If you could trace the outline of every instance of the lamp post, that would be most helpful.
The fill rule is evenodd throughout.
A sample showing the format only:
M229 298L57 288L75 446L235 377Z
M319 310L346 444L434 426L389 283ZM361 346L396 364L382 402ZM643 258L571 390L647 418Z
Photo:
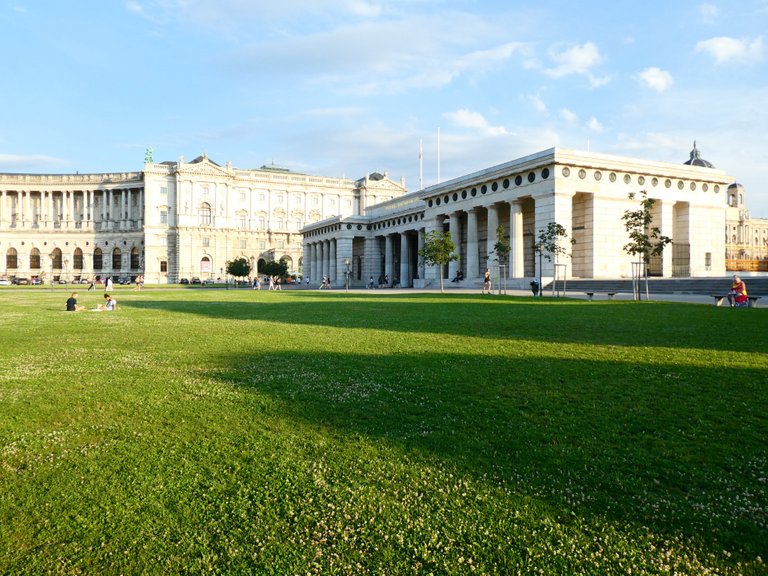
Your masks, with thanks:
M350 261L349 257L344 259L345 269L345 273L346 279L345 290L348 294L349 287L350 265Z
M63 270L65 278L65 284L68 288L68 265L69 261L66 257L63 261L64 266L64 270Z

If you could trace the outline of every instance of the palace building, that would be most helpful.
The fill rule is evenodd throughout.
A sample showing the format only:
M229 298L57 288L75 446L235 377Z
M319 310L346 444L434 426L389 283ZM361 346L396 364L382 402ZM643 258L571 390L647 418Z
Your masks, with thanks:
M508 287L526 288L532 278L607 278L632 277L636 259L622 249L629 240L622 217L626 211L639 209L639 196L631 201L628 194L644 192L655 200L652 224L673 240L661 256L650 261L649 274L664 277L700 277L724 275L731 217L730 205L734 178L701 158L694 144L690 161L678 164L553 148L439 184L368 208L361 215L339 216L304 226L305 273L315 282L325 275L341 283L349 270L352 285L385 278L403 287L435 287L439 284L438 268L425 268L418 258L425 233L435 230L449 232L461 258L443 270L443 277L453 279L460 270L468 283L479 282L486 267ZM574 242L569 256L556 263L537 258L534 243L550 221L562 225ZM500 262L493 253L499 225L511 248L508 259Z
M183 278L211 279L224 277L228 260L241 257L248 259L254 268L261 262L284 259L292 272L300 271L302 264L301 227L334 215L353 216L374 205L405 193L405 187L377 174L356 181L308 175L268 166L250 171L220 165L203 155L193 160L155 163L148 158L142 171L100 174L0 174L0 252L6 256L0 263L0 278L33 278L75 281L96 276L129 279L144 274L146 283L174 283Z
M245 257L255 269L268 260L286 260L290 271L318 283L324 275L341 286L348 275L353 286L386 277L404 287L431 287L439 280L437 269L424 269L417 256L425 233L434 230L449 231L460 256L443 274L452 279L459 270L469 282L478 281L487 266L512 287L525 287L533 277L614 278L632 275L633 259L622 250L628 239L621 215L640 206L627 195L644 191L654 200L654 224L674 242L650 264L650 273L659 276L722 276L727 270L768 265L768 220L751 219L744 203L744 189L735 179L702 158L695 144L689 161L678 164L553 148L413 192L378 172L356 180L302 174L273 166L246 170L218 164L204 155L187 162L183 159L156 163L148 156L141 171L94 174L0 174L0 255L0 277L74 281L102 276L128 280L144 274L146 283L174 283L184 278L216 279L224 277L228 260ZM537 260L533 243L550 221L562 225L574 242L569 256L555 264ZM493 253L498 226L511 247L508 259L500 263Z

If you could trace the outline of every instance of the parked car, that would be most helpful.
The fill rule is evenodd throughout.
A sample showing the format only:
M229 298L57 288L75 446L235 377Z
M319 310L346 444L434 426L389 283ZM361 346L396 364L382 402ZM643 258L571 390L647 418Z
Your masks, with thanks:
M12 278L12 283L16 285L25 285L29 284L29 280L26 278Z
M6 286L11 285L11 281L7 279L0 279L0 285L2 286Z
M179 285L180 284L186 285L190 283L189 279L185 278L181 278L179 281Z
M35 285L40 285L42 284L42 280L39 278L33 278L30 280L30 284Z
M130 277L122 277L118 279L118 284L123 285L127 285L131 284L131 281Z
M201 284L201 279L198 277L192 277L191 282L191 284Z

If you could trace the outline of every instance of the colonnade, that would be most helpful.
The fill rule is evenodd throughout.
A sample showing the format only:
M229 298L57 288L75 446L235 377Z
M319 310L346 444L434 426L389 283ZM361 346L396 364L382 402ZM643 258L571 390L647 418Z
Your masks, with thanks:
M64 229L109 230L131 230L140 229L143 224L144 188L118 188L116 189L70 190L0 190L0 229Z

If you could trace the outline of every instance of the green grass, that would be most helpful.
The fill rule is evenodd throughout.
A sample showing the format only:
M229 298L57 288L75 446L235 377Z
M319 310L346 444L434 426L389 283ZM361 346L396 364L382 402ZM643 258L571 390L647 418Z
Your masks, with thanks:
M0 290L4 311L0 328L0 574L470 574L765 574L768 551L768 309L736 310L691 304L578 301L452 294L275 292L207 290L116 290L117 313L63 313L65 291ZM80 291L80 302L92 308L102 295Z

